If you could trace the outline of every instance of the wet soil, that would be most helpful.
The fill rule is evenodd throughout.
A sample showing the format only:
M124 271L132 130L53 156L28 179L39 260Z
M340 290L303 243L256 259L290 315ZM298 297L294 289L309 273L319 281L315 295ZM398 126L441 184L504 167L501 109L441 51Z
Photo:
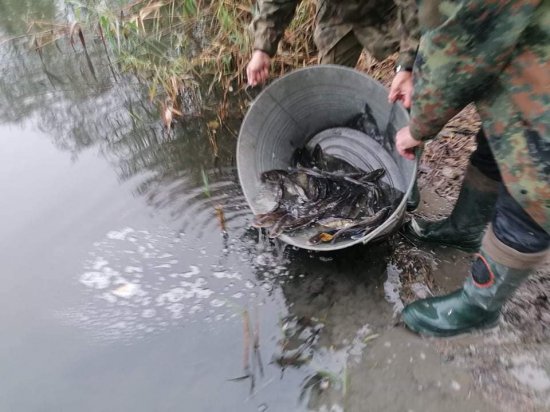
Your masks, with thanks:
M541 265L535 274L521 286L515 295L506 305L499 326L489 331L448 339L428 339L444 361L464 370L473 379L475 391L497 411L550 411L550 331L550 307L548 300L550 293L550 261ZM401 275L402 283L402 299L406 302L432 294L437 295L446 293L461 287L463 280L467 275L472 255L448 248L419 245L404 251L399 260L407 262L416 262L416 266L411 265L405 266L408 271ZM424 187L421 191L423 200L417 214L436 219L448 214L453 204L431 189ZM457 192L460 188L454 187L447 192Z

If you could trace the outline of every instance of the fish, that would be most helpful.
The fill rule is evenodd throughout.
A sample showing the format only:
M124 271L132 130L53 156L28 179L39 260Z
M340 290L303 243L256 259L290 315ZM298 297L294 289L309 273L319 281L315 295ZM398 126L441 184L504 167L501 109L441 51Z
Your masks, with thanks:
M381 145L384 139L372 112L372 110L368 104L365 104L363 111L355 115L346 123L346 127L358 130L377 141Z
M361 182L372 182L376 181L385 175L386 171L385 169L381 168L372 171L363 176L358 179Z
M267 228L272 226L279 220L287 214L286 210L278 209L268 213L255 215L254 219L251 226L258 228Z
M274 170L265 171L261 173L260 178L263 184L264 183L281 183L282 179L286 176L288 175L288 171L279 169L272 169Z
M333 237L330 242L334 242L343 236L356 236L360 233L362 238L371 231L386 219L390 211L390 207L385 207L377 212L373 215L362 220L353 225L343 228L333 234Z
M288 223L292 220L292 216L290 214L286 213L271 226L268 233L269 238L275 238L279 236L283 233L284 229L284 225Z
M294 167L301 167L310 168L314 167L314 161L312 156L310 152L305 148L297 148L294 152L291 158L291 165Z
M338 217L328 217L318 220L317 224L325 228L334 229L341 229L349 227L354 225L359 222L355 219L344 218Z
M381 179L385 176L386 171L382 168L366 171L359 169L343 160L324 153L320 145L316 145L311 152L306 149L297 149L293 156L293 165L286 170L276 169L262 172L260 177L263 185L272 190L275 206L271 211L255 216L252 226L267 229L269 237L274 238L284 233L290 235L308 229L309 244L333 243L347 239L356 239L361 238L380 225L398 205L404 194Z

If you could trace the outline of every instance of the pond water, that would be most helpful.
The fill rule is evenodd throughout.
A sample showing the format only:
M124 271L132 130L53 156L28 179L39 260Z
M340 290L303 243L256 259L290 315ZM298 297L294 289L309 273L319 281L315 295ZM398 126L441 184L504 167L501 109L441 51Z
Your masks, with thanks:
M473 384L465 369L445 367L432 345L394 326L394 309L400 306L398 269L392 262L392 244L385 242L331 254L318 254L291 249L269 241L249 225L251 217L236 179L234 155L239 118L216 134L218 157L214 161L208 110L203 117L187 120L168 134L161 125L156 108L148 104L145 87L130 78L115 77L100 58L94 80L81 53L51 47L40 55L19 42L4 42L0 47L0 228L0 295L3 309L0 314L0 411L216 411L467 410L490 410L472 391ZM0 30L4 38L21 33L20 17L32 9L43 18L54 18L59 2L6 1L1 3ZM223 210L225 227L222 231L218 210Z

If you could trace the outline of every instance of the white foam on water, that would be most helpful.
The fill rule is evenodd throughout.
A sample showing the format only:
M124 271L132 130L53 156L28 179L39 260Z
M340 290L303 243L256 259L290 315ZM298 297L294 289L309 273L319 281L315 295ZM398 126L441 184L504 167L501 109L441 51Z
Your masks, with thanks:
M272 287L269 278L277 283L275 278L287 273L287 267L275 256L266 249L262 250L262 256L255 262L255 242L230 237L226 246L227 254L207 256L203 254L208 248L196 244L196 239L188 239L169 229L159 227L157 233L126 227L120 230L109 230L102 240L94 242L78 279L89 299L84 295L80 307L68 309L58 315L75 326L85 329L98 339L138 339L149 333L157 333L177 323L204 320L207 314L210 322L222 320L236 319L233 306L229 304L228 299L257 299L257 295L271 293ZM250 268L250 275L254 276L255 271L260 271L263 277L262 286L258 285L241 270L244 265ZM209 268L202 276L203 267ZM196 252L189 253L193 247ZM184 261L191 257L193 261Z
M156 310L152 308L148 308L150 309L144 309L142 312L141 316L144 318L148 319L153 318L156 314Z
M190 308L189 312L190 314L194 314L202 311L203 309L204 308L200 305L194 305Z
M115 296L108 292L104 292L100 297L110 303L115 303L117 300L116 296Z
M185 305L181 303L174 303L169 305L168 306L167 304L166 309L171 312L173 318L180 318L183 316L183 312L185 308Z
M210 305L213 307L221 307L225 305L226 303L226 301L224 300L218 299L214 299L210 301Z
M191 269L187 272L182 273L178 274L180 276L185 278L189 278L197 275L200 274L200 269L196 266L192 265L188 268Z
M242 277L239 273L235 272L233 273L229 273L225 271L216 271L212 273L214 277L218 278L219 279L236 279L240 280L243 278Z
M93 269L97 271L100 270L109 263L108 261L100 257L97 257L94 262L93 265Z
M138 284L127 282L129 283L124 283L120 286L110 292L114 295L125 299L129 299L135 296L142 296L147 293L143 291Z
M125 240L127 235L134 232L135 231L131 228L127 227L119 231L112 231L108 232L106 236L108 239L117 240Z
M80 277L80 282L88 287L99 289L104 289L110 286L111 282L110 275L106 274L102 272L84 272Z
M372 334L372 330L369 324L365 324L357 331L355 336L352 341L347 351L349 355L353 357L356 362L359 363L363 350L367 345L365 342L365 340L368 336Z
M167 303L173 303L178 302L184 299L189 299L194 297L194 293L191 291L183 288L179 287L171 290L160 295L156 299L157 305L163 305Z

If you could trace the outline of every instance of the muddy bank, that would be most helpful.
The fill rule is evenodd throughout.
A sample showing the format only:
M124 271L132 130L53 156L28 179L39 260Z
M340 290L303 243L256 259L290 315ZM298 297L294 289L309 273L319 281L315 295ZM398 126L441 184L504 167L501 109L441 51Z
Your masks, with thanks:
M546 261L530 279L525 282L505 307L499 325L490 331L449 339L426 339L443 359L459 368L464 368L473 380L476 393L498 410L505 411L550 411L550 305L548 301L550 294L550 262ZM472 255L451 249L401 243L396 249L396 259L403 271L400 275L402 285L400 296L404 303L427 296L443 294L460 287L468 271ZM417 214L437 218L449 213L452 204L432 190L424 188L422 192L423 202ZM446 184L448 192L458 192L460 179Z

